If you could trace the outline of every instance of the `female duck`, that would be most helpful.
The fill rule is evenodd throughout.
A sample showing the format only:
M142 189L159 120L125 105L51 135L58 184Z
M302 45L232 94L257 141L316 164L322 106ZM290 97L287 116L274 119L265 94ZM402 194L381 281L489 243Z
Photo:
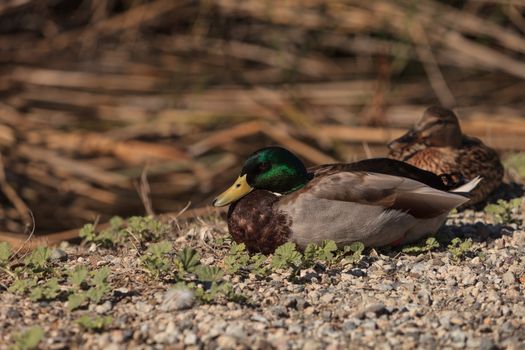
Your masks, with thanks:
M238 178L232 186L214 200L214 206L224 206L231 203L228 214L228 227L233 238L238 242L243 242L251 252L271 253L278 246L288 241L296 243L302 250L310 243L320 243L324 240L333 240L340 246L359 241L368 246L379 246L411 242L437 230L443 223L450 210L469 200L464 194L447 192L447 187L438 176L402 162L386 159L372 159L350 164L337 164L317 166L308 170L294 154L281 147L268 147L260 150L248 157ZM469 192L480 180L476 179L455 190L455 192Z
M504 173L503 167L496 152L482 143L479 139L467 136L462 133L457 117L451 110L439 107L430 107L425 112L422 117L411 130L401 137L393 141L388 145L390 149L389 158L403 161L425 170L438 174L455 174L466 179L470 179L480 175L483 179L479 186L471 193L471 199L467 205L477 204L482 201L501 184Z

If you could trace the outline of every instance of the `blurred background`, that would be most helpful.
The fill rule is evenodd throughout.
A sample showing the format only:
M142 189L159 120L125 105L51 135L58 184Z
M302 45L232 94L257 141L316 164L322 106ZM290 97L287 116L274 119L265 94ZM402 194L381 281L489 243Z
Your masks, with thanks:
M234 179L245 156L261 146L278 143L297 153L308 165L386 155L385 144L414 123L428 106L436 104L454 108L466 133L478 137L497 150L506 161L524 168L525 134L525 0L467 0L463 1L399 0L214 0L192 1L158 0L4 0L0 1L0 231L24 232L30 224L29 208L35 216L37 234L73 228L97 219L104 221L112 216L179 211L190 203L191 207L202 207Z

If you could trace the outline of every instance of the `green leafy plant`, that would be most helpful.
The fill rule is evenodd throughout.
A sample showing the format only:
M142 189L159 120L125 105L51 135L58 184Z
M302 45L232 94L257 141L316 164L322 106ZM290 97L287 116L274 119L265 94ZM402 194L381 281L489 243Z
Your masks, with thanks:
M150 216L146 217L141 217L137 216L131 217L126 221L120 217L116 216L111 219L109 223L109 227L98 232L93 224L86 224L80 231L80 236L84 241L99 244L106 247L112 247L121 243L130 236L141 242L151 240L157 240L169 233L171 227Z
M224 275L224 273L219 267L213 266L200 265L195 268L195 272L197 276L197 277L200 281L209 282L217 282L221 280Z
M30 298L32 301L47 300L53 299L57 297L60 291L60 287L58 283L58 278L52 278L41 285L34 286L31 290L30 294Z
M0 242L0 266L6 266L10 259L12 254L11 247L8 242Z
M166 255L173 250L172 244L167 241L162 241L160 242L151 244L145 252L141 258L141 262L146 269L155 277L157 278L169 272L172 268L172 263L171 259Z
M206 289L199 287L194 288L195 296L200 300L205 303L209 303L214 301L221 295L225 296L229 300L236 301L240 301L244 298L235 294L233 290L233 286L229 283L225 282L222 283L212 282L210 288Z
M86 302L100 303L111 290L110 285L107 280L110 274L110 269L105 267L89 272L87 268L83 266L78 266L68 272L64 272L52 271L52 275L67 276L68 285L60 286L58 277L49 277L49 274L45 275L29 273L29 277L25 278L20 277L21 273L17 276L11 285L8 290L11 292L19 294L28 294L30 299L35 302L41 300L51 300L56 299L63 291L68 297L68 302L67 306L70 311L80 307ZM27 266L36 269L40 269L46 265L47 258L47 253L40 252L26 258Z
M87 298L86 294L82 293L73 293L68 296L67 305L68 311L72 311L80 307L84 304L87 299Z
M68 297L68 301L67 306L70 311L74 310L80 307L87 299L86 293L83 293L82 286L87 286L87 280L89 273L88 269L83 266L78 266L71 270L68 274L68 281L71 286L70 293L71 293Z
M428 237L424 242L420 242L416 244L403 247L402 252L409 254L419 254L431 251L440 247L440 244L435 237Z
M113 318L110 316L95 316L91 317L87 315L84 315L75 321L85 329L98 331L102 330L108 326L113 322Z
M123 232L124 220L120 217L116 216L111 219L109 223L109 227L98 232L93 224L87 224L79 231L79 236L85 240L83 241L99 244L106 247L110 247L114 246L120 242L125 238L125 233Z
M37 284L37 280L36 278L26 279L22 279L18 278L14 280L14 281L8 289L8 291L13 292L11 293L22 294L26 292L26 291L36 286Z
M99 304L111 290L111 287L107 280L110 274L110 268L104 267L89 273L84 267L78 267L70 273L69 280L72 285L68 299L68 303L67 307L71 311L76 309L83 305L87 301ZM86 286L86 291L81 288L84 285Z
M496 223L505 224L510 224L512 223L521 224L521 221L513 217L513 213L519 209L522 203L522 198L516 198L509 201L499 199L496 204L488 204L484 209L485 213L490 214Z
M257 276L267 276L270 271L270 267L267 263L266 265L267 260L266 256L259 253L255 254L250 257L250 263L248 267L248 268L251 272Z
M184 247L179 253L176 260L176 264L179 271L179 275L182 275L184 272L191 273L195 272L195 270L200 264L200 255L195 249L188 247Z
M101 302L104 297L111 289L107 279L110 274L109 268L103 266L103 268L91 272L91 283L92 287L86 292L86 297L91 301L97 304Z
M329 263L333 263L337 255L337 251L338 249L336 243L332 240L327 240L318 245L312 243L307 245L304 252L304 259L306 263L313 263L316 261L321 261Z
M276 269L288 268L292 268L296 269L300 267L302 263L302 254L296 250L296 246L295 243L287 242L276 249L272 258L271 262L271 266Z
M211 266L205 265L200 262L200 253L191 247L185 247L174 256L169 254L173 251L172 243L166 241L162 241L150 245L141 258L142 265L150 272L153 277L158 278L164 276L169 276L174 279L178 280L176 287L190 289L194 292L196 297L203 302L208 303L214 301L218 296L223 295L229 300L235 299L237 297L233 291L233 287L223 280L224 270L216 266ZM172 275L172 271L177 273Z
M361 259L364 246L360 241L346 246L342 249L338 249L337 244L332 240L327 240L318 245L314 244L309 244L302 253L297 250L296 245L292 242L288 242L278 247L271 258L269 260L265 255L259 254L249 255L244 244L232 243L229 253L223 261L226 272L230 274L234 274L241 270L247 271L259 276L265 276L269 274L271 270L280 269L292 269L291 279L295 278L298 272L302 269L310 267L319 262L325 263L330 265L335 264L343 260L347 263L356 263Z
M227 243L232 242L231 236L229 235L224 235L214 238L213 243L214 246L219 247L220 247ZM234 241L233 243L235 243Z
M354 264L358 263L361 259L362 258L362 254L365 248L364 244L361 242L353 242L353 243L344 247L341 255L345 257L344 258L345 262L349 263Z
M468 253L471 251L472 247L473 244L472 239L460 240L462 239L455 237L450 243L447 248L450 253L451 253L454 260L458 261Z
M244 269L258 276L266 276L269 272L270 268L266 263L267 257L259 253L251 255L247 252L244 242L240 244L233 242L230 248L229 254L224 258L223 262L227 273L234 274L238 272L239 270Z
M508 156L507 158L504 162L505 168L510 170L513 173L517 174L520 178L525 178L525 153L518 153Z
M100 231L97 236L96 242L106 247L111 247L116 245L124 240L127 236L123 230L125 222L121 217L117 216L111 218L109 222L109 227Z
M25 258L24 262L26 266L31 269L34 273L45 272L49 270L50 266L51 250L48 248L39 246L32 251L30 255Z
M361 259L364 246L361 242L355 242L349 245L344 246L342 249L338 249L337 244L332 240L325 240L320 245L310 244L305 248L303 266L307 267L312 265L317 262L322 262L330 265L338 263L343 260L347 263L356 263Z
M97 237L98 235L93 224L89 223L90 224L86 224L80 229L79 234L80 238L81 238L88 242L95 242L97 241Z
M27 330L18 334L14 336L13 343L7 348L10 350L27 350L36 349L44 336L44 330L39 326L33 326Z
M54 273L50 259L51 257L51 250L45 247L37 247L25 258L23 264L15 268L14 273L15 278L8 291L18 294L23 294L30 293L31 300L36 301L44 299L53 299L59 294L58 278L50 278ZM43 283L39 284L40 279L46 279Z
M74 286L78 288L82 287L81 286L86 280L88 276L88 271L86 267L82 266L78 266L69 272L69 274L68 281Z
M225 257L223 261L225 268L228 273L234 274L242 268L244 268L248 266L250 260L250 256L247 251L244 243L239 243L233 242L230 248L229 254Z
M171 228L168 224L163 223L160 221L150 216L145 217L135 216L127 219L127 228L128 232L140 240L157 240L165 236L170 232Z

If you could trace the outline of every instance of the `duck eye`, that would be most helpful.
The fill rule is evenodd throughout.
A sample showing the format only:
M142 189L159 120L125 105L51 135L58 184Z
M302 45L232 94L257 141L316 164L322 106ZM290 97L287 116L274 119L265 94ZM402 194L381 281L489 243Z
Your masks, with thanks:
M240 185L242 184L238 183L236 184L236 188L238 188L242 186Z
M260 164L259 163L258 170L261 172L268 171L266 170L270 169L271 165L269 162L264 162Z

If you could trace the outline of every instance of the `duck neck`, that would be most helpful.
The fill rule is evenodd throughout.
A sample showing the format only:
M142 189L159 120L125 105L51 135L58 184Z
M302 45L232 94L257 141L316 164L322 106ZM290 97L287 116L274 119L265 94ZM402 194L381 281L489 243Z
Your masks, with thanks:
M305 174L305 175L295 179L294 183L291 184L292 187L288 190L283 193L284 194L288 194L296 191L302 188L310 181L313 176L310 174Z

